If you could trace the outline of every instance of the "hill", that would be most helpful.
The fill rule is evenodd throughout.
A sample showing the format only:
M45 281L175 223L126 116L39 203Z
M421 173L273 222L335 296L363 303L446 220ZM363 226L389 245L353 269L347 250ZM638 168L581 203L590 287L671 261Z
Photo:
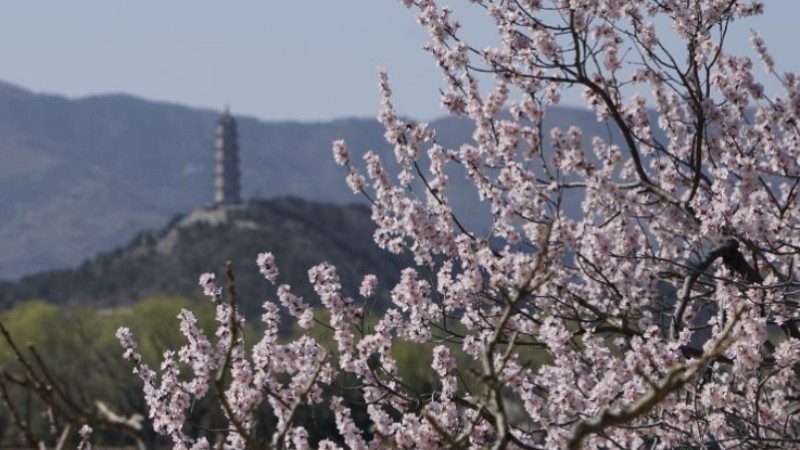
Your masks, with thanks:
M90 256L125 244L141 230L156 228L174 216L211 201L213 192L213 161L214 125L218 112L144 100L124 95L106 95L75 99L36 93L0 82L0 262L0 280L11 279L38 271L74 266ZM387 162L395 160L383 137L383 128L373 119L345 119L319 123L265 122L246 117L237 117L241 148L243 198L293 196L316 201L343 204L362 200L347 189L342 168L335 165L331 156L331 141L345 139L356 155L371 149L384 156ZM608 131L590 112L558 107L549 112L546 127L578 125L590 135L608 136ZM434 121L440 143L457 148L471 139L472 128L468 121L450 118ZM459 211L469 216L476 213L471 206L477 197L469 190L450 196ZM486 217L469 217L467 222L480 223ZM463 176L452 176L452 185L457 185Z
M110 95L71 100L62 97L35 93L0 83L0 249L0 279L8 279L37 271L73 265L92 255L124 244L142 229L157 227L176 214L187 211L212 199L214 123L218 116L216 112L142 100L125 95ZM249 118L239 118L244 197L293 195L320 201L353 202L354 198L342 181L343 173L330 159L331 140L344 137L365 148L381 142L382 131L374 120L344 120L322 124L266 123Z
M86 260L76 268L46 272L24 277L15 282L0 282L0 309L5 309L23 301L38 298L59 304L79 304L100 307L132 305L141 299L157 295L196 297L202 295L196 280L202 272L216 272L220 284L224 283L225 261L232 260L236 273L238 296L245 311L253 315L274 291L259 273L255 261L258 253L269 250L275 255L281 271L279 282L291 284L294 292L305 297L309 303L314 303L315 297L308 281L307 269L324 261L336 264L346 293L355 296L363 274L373 273L379 276L384 293L393 286L400 271L407 261L379 249L372 242L374 227L367 207L359 205L340 206L291 198L281 198L272 200L251 200L242 206L199 208L185 216L177 216L163 229L139 233L126 247Z

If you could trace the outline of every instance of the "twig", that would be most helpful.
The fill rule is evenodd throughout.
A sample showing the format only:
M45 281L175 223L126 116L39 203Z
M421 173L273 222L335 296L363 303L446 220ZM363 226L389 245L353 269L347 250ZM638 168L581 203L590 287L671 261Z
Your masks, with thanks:
M0 377L0 398L5 406L11 414L13 423L22 434L24 437L28 446L32 448L36 448L36 442L31 433L27 423L23 420L14 404L12 402L8 393L8 388L4 381Z
M691 291L698 278L707 270L716 259L722 258L725 265L745 278L748 283L756 283L764 280L761 276L744 258L744 257L738 249L739 243L734 239L727 239L720 245L716 247L697 265L692 270L690 274L686 276L682 287L678 294L679 303L674 313L670 329L670 335L673 339L677 339L683 324L683 316L691 298Z

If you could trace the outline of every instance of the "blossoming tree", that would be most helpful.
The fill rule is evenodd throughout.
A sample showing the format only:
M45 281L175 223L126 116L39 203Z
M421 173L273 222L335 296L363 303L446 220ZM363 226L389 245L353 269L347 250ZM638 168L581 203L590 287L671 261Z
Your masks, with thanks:
M210 448L210 438L189 432L186 416L194 398L216 395L229 423L221 438L226 448L509 448L784 448L800 445L797 363L800 357L796 268L800 254L800 76L778 73L758 33L750 38L761 65L725 50L729 29L764 10L758 0L473 0L499 32L496 44L482 49L462 39L455 13L433 0L402 0L429 34L428 50L445 76L440 101L449 112L474 122L473 139L458 148L444 148L431 127L396 115L387 74L379 75L383 106L379 116L400 167L394 174L375 153L365 153L365 166L355 163L344 142L333 143L335 161L347 169L347 184L371 201L378 245L392 252L411 252L417 265L404 269L384 314L370 321L364 306L380 281L367 274L360 288L341 286L334 267L324 263L309 270L309 279L328 313L323 316L281 282L277 264L268 252L257 260L265 277L278 288L275 300L264 303L264 335L250 348L244 341L235 302L206 274L200 282L218 303L219 328L212 338L198 329L189 310L180 316L188 344L166 355L159 373L142 364L129 330L117 333L142 379L155 430L172 437L176 448ZM404 382L391 349L400 342L429 344L437 383L423 393ZM547 129L542 123L563 96L578 92L609 133L589 136L575 126ZM455 176L465 176L492 218L489 228L467 227L450 205ZM332 410L339 434L313 443L297 409L314 404ZM336 343L331 350L308 333L289 343L278 338L281 307L304 329L329 327ZM353 403L326 392L345 373L368 415L367 426L353 419ZM254 411L265 404L277 420L274 434L260 439ZM784 90L768 97L755 77L761 66Z

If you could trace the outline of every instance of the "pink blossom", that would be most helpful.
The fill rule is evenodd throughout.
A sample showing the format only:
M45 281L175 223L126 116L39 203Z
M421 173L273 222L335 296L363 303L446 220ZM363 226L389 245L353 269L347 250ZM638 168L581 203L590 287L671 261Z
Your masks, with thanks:
M257 257L257 264L260 270L260 273L268 280L272 283L275 284L277 280L278 273L278 269L276 265L274 255L270 252L266 252L264 253L259 253Z
M216 276L212 273L205 273L200 276L199 280L199 284L203 287L204 291L204 295L211 297L216 299L222 295L222 289L215 284L214 281Z
M377 277L373 274L369 274L364 276L359 291L360 295L364 297L370 297L374 294L377 287L378 281Z
M92 446L90 441L93 430L89 425L85 424L79 429L79 435L81 439L78 446L78 450L91 450Z
M345 165L349 164L350 160L350 154L346 147L346 143L342 140L338 140L333 143L333 153L335 162L339 165Z

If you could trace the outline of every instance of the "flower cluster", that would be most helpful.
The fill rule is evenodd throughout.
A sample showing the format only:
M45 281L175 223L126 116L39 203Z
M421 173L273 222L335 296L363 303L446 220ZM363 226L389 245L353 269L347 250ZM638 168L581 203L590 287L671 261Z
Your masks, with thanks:
M767 95L749 58L729 53L724 45L727 28L763 11L763 2L739 0L656 1L584 0L476 1L501 38L480 44L464 37L455 12L433 0L402 0L431 38L425 48L445 76L440 98L445 109L475 126L470 140L453 147L429 125L405 119L395 111L388 74L379 73L380 120L398 168L394 174L377 152L367 152L359 162L341 140L333 144L333 160L345 168L347 185L371 199L376 244L392 253L410 253L416 265L400 272L397 283L380 293L376 277L367 274L360 286L345 286L334 266L322 262L307 273L324 313L315 315L310 305L277 282L278 266L270 252L259 255L257 263L265 277L277 287L278 302L265 302L260 340L248 353L234 304L219 302L216 338L205 337L189 312L181 312L181 329L188 342L179 352L166 352L159 374L145 366L127 329L117 334L141 379L156 431L172 436L177 448L206 447L210 442L189 434L185 415L193 400L216 391L230 425L223 443L227 448L390 448L715 448L793 446L800 442L800 416L794 413L800 393L800 314L797 307L800 247L800 75L781 75L782 91ZM327 407L339 436L317 437L297 419L298 407ZM466 191L486 211L484 224L461 221L455 199ZM253 411L266 404L277 422L267 443L258 443ZM415 373L425 373L427 382L416 386L396 353L404 345L420 351ZM588 114L565 115L555 105L569 92L583 94ZM292 342L279 339L280 306L305 330ZM767 71L775 74L775 64L757 32L750 39ZM220 299L212 274L200 278L206 294ZM362 400L360 410L341 395L341 381ZM317 342L316 326L332 334L332 342ZM607 131L597 134L584 124L594 119Z

